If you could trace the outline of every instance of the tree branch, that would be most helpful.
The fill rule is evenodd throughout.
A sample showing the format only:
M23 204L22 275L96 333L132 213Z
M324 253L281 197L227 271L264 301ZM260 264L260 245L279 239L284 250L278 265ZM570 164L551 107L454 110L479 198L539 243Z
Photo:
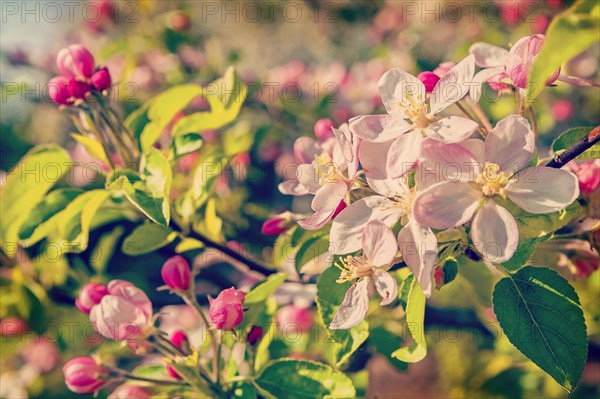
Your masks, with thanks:
M600 126L598 126L578 142L572 146L568 148L563 152L557 155L550 161L545 165L553 168L561 168L569 162L584 152L588 149L600 142Z

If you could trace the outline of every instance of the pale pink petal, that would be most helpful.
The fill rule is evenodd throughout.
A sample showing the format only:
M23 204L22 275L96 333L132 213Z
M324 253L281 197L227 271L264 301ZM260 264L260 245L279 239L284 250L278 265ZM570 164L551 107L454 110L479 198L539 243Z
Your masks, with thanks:
M598 82L592 81L582 78L573 76L565 75L559 75L557 79L560 81L573 85L583 87L600 87L600 83Z
M394 206L393 202L382 196L370 196L354 202L336 216L333 222L330 232L330 252L334 254L346 254L354 252L361 248L361 243L362 233L367 223L373 220L378 220L390 227L399 220L403 212L400 208Z
M494 68L490 68L484 69L475 74L473 79L473 83L470 88L469 94L469 98L471 102L475 103L480 100L483 88L483 84L495 76L499 74L504 72L504 67L498 67Z
M447 229L461 225L469 221L479 205L482 194L478 191L474 189L467 183L460 182L456 183L442 182L433 185L420 192L415 199L413 206L413 214L416 221L425 226L437 229Z
M470 119L458 116L450 116L431 123L425 130L427 136L447 143L458 143L468 138L478 129L479 125L474 121Z
M389 114L395 114L397 113L404 114L400 105L412 106L409 100L411 97L415 103L424 103L426 93L424 84L417 78L397 68L388 71L381 77L378 83L378 89L384 105Z
M513 114L504 118L497 123L495 127L488 135L485 141L485 145L486 161L498 164L501 170L506 172L510 171L515 172L526 167L530 160L534 151L535 143L535 137L526 118Z
M475 246L485 259L493 263L500 263L505 262L511 258L516 250L519 240L519 233L517 224L514 218L507 210L502 207L497 205L493 200L487 200L483 207L478 211L473 220L471 231L471 237Z
M345 296L332 321L329 326L330 329L349 329L359 324L365 317L369 307L368 279L362 279L350 287Z
M335 182L337 183L327 184L318 190L312 202L311 207L315 212L331 211L336 209L347 194L348 188L347 184L344 182Z
M353 154L352 151L352 136L348 124L344 123L339 127L333 129L334 135L339 145L342 154L344 158L348 161L352 161Z
M379 220L375 220L368 223L365 227L362 236L362 245L364 254L372 266L379 267L383 267L391 265L396 256L397 250L397 240L392 230Z
M319 145L316 141L308 137L299 137L294 143L294 155L298 164L311 164L315 157L323 152L322 148Z
M283 194L288 195L300 196L309 194L309 192L299 181L295 180L288 180L279 184L278 187L279 191Z
M421 155L421 146L423 139L420 131L413 131L399 137L392 142L387 157L387 164L386 168L389 178L398 178L403 176L414 168Z
M415 178L419 183L419 188L422 189L431 185L444 181L456 182L461 181L466 182L473 181L480 172L480 164L473 153L460 144L445 144L434 139L428 138L423 141L422 150L423 161L415 174Z
M296 174L298 180L306 189L310 193L314 194L321 188L320 177L318 173L317 166L312 164L302 164L297 167Z
M381 143L376 143L364 141L360 147L359 156L368 185L376 192L383 196L391 197L402 193L398 179L393 179L387 175L387 155L392 141Z
M565 208L578 198L579 194L579 187L578 180L575 174L565 170L542 166L526 168L518 173L505 187L507 195L516 205L528 212L537 214L541 214L555 212Z
M460 100L469 92L470 86L473 81L474 71L475 67L473 55L469 55L444 75L436 85L431 95L430 102L430 114L434 115Z
M384 142L395 139L414 127L399 116L385 115L366 115L356 117L350 120L350 128L353 133L365 141L378 142Z
M388 305L393 302L398 298L398 285L396 279L388 272L379 270L373 273L372 278L378 293L381 296L382 300L379 305L383 306Z
M459 144L471 152L475 156L475 160L480 164L483 165L485 161L485 144L483 140L477 139L467 139Z
M504 66L509 52L506 49L486 43L479 42L474 44L469 48L469 52L475 56L475 64L479 67L488 68Z
M335 210L328 210L330 211L316 212L312 215L306 219L297 223L302 227L307 230L317 230L323 227L333 216Z
M428 228L420 225L413 220L400 230L398 237L398 246L405 262L413 273L426 297L430 297L433 289L433 272L437 257L437 240L435 234Z

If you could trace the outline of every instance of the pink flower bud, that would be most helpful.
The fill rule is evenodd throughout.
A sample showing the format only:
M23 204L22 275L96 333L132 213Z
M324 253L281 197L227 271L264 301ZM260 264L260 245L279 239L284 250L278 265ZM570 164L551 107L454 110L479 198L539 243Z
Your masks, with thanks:
M87 83L72 78L68 78L63 76L52 78L47 84L48 94L54 103L61 105L71 105L78 99L84 100L91 89Z
M215 299L209 298L210 305L209 310L209 317L218 330L231 330L240 324L243 318L243 310L242 305L245 299L245 293L232 287L222 291Z
M332 121L328 118L323 118L316 121L314 128L314 133L319 141L323 142L332 137L334 137L333 130L334 125Z
M579 165L576 175L579 181L579 187L581 192L585 195L589 195L593 193L597 189L600 184L600 167L597 162L592 161L588 161Z
M336 219L334 218L347 207L346 201L342 200L334 212L332 216L332 219Z
M254 325L250 330L247 336L247 342L251 345L253 346L257 344L262 338L264 334L263 329L262 327Z
M112 82L110 73L106 67L105 67L98 70L91 76L90 81L91 88L96 91L101 91L106 90L110 88Z
M87 80L92 76L95 65L94 57L86 48L80 45L71 45L66 48L64 48L57 54L57 65L58 69L63 76L76 78L82 80Z
M440 290L441 288L444 284L444 271L442 267L437 265L434 269L433 275L436 288L436 289Z
M279 325L279 329L285 333L291 327L297 329L301 332L306 332L310 330L313 324L314 320L313 316L308 308L301 307L294 305L288 305L279 309L276 315L276 320Z
M78 297L75 302L77 308L84 313L89 314L93 306L99 304L101 300L104 296L108 294L108 290L106 286L98 283L87 283L81 290Z
M171 343L185 353L191 353L191 351L189 339L186 333L182 330L176 330L171 334L170 339Z
M108 397L108 399L149 399L153 396L148 390L142 387L134 385L125 384L116 388Z
M425 86L426 91L427 93L431 93L436 85L440 79L440 77L434 73L433 72L425 71L427 72L422 72L417 75L417 78L422 81Z
M20 335L22 335L28 331L27 323L23 320L15 317L8 317L0 320L0 335L6 337L10 337Z
M190 283L190 267L187 261L182 256L178 255L167 259L162 268L161 275L165 284L174 290L180 290L185 291L189 289Z
M67 387L72 391L79 394L87 394L94 393L102 387L108 377L108 371L100 365L91 357L78 357L70 360L63 366L63 371Z
M282 217L275 217L267 220L262 224L261 231L262 234L270 236L277 236L282 233L286 231L289 227L288 220Z
M92 308L90 314L90 321L98 332L105 337L119 341L140 339L151 325L152 317L152 304L144 292L128 281L120 280L113 280L108 285L108 294L103 297L99 304Z
M167 365L167 371L169 375L173 378L178 380L182 380L182 378L177 372L171 365Z
M579 277L588 277L599 268L598 258L575 258L573 261L576 267L576 271L575 274Z

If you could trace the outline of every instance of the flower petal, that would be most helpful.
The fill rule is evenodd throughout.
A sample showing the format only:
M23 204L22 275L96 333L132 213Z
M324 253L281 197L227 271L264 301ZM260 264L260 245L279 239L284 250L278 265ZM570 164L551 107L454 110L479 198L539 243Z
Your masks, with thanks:
M354 202L349 206L337 215L333 222L330 232L330 252L334 254L346 254L354 252L361 248L361 241L363 229L367 223L373 220L378 220L389 226L391 226L398 221L403 212L399 207L393 207L394 203L386 198L381 196L370 196Z
M379 271L374 272L372 277L378 294L383 298L379 305L384 306L390 304L398 298L398 285L396 279L388 272L379 270Z
M435 115L464 97L469 92L470 86L473 80L475 65L473 55L469 55L444 75L436 85L431 95L430 102L430 114Z
M345 296L329 326L330 329L349 329L359 324L365 317L368 310L369 304L368 283L368 279L362 279L350 287Z
M528 121L524 118L516 114L512 114L500 120L486 138L485 145L486 161L495 163L499 165L502 171L507 171L515 172L524 168L530 161L534 150L535 142L535 138Z
M489 68L503 66L505 64L509 51L503 48L482 42L478 42L469 47L469 53L473 54L475 58L475 63L478 67Z
M475 246L485 259L493 263L498 263L505 262L511 258L516 250L519 240L519 233L517 224L515 219L507 210L502 207L497 205L493 200L487 200L484 206L478 211L473 220L471 231L471 237Z
M313 194L317 192L321 187L320 178L317 172L318 166L311 164L299 164L296 170L296 175L299 182L305 187L308 192Z
M396 256L398 248L397 240L392 230L379 220L373 220L365 226L362 236L362 246L364 254L372 266L377 267L383 267L391 265Z
M335 210L344 198L348 190L348 185L344 182L337 182L335 183L327 184L320 188L313 199L311 206L314 211L319 212Z
M384 115L366 115L356 117L350 120L350 130L359 137L366 141L377 142L384 142L395 139L407 131L412 129L412 125L407 122L400 116Z
M333 216L335 210L327 210L329 211L316 212L312 215L306 219L297 223L302 227L307 230L317 230L324 226Z
M409 97L412 97L413 101L424 102L426 92L424 84L417 78L399 69L395 68L388 71L381 77L378 83L378 89L384 105L389 114L394 114L398 113L403 114L400 104L410 106Z
M459 116L449 116L433 122L425 129L427 136L447 143L458 143L468 138L476 131L479 126L475 121Z
M334 135L340 148L341 148L341 152L344 158L348 161L352 161L353 154L352 149L352 136L348 124L344 123L338 128L333 128Z
M368 185L371 188L380 195L390 197L397 195L401 195L402 192L399 180L390 178L387 173L387 157L392 141L381 143L376 143L364 141L360 145L359 156Z
M413 273L422 289L425 296L430 298L433 288L433 281L432 277L434 268L437 258L437 240L435 234L428 228L420 225L413 220L400 230L398 237L398 246L405 262Z
M294 143L293 147L294 155L298 164L311 164L315 157L323 152L323 151L319 144L314 140L308 137L299 137Z
M433 185L420 192L415 199L413 206L413 214L416 221L425 226L437 229L446 229L461 225L469 221L478 207L482 194L478 191L472 188L468 183L460 182L456 183L446 182L441 182Z
M398 178L403 176L414 168L421 155L421 146L423 139L420 131L414 130L401 136L393 141L387 155L387 164L386 168L389 178Z
M279 184L278 187L279 191L283 194L288 195L300 196L309 194L309 192L299 181L295 180L288 180Z
M423 161L415 174L415 179L419 184L419 190L443 181L455 182L462 181L464 182L473 181L475 177L481 170L480 164L477 160L475 155L461 144L445 144L434 139L428 138L423 141L422 150ZM483 146L482 140L479 140Z
M471 102L475 103L480 100L483 88L483 84L495 76L499 74L504 72L504 67L498 67L496 68L490 68L484 69L475 74L473 79L473 83L471 86L469 94L469 98Z
M569 171L542 166L526 168L520 172L509 182L505 188L508 197L518 206L528 212L536 214L541 214L555 212L564 209L574 201L579 195L579 186L577 177Z

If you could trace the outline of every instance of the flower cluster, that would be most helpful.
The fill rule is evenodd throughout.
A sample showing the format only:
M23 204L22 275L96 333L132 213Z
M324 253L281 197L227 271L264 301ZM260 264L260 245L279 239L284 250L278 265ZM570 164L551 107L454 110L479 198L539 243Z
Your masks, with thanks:
M61 75L53 78L48 83L48 92L50 97L56 104L63 105L74 105L79 102L84 101L91 92L101 92L111 87L111 77L107 67L96 67L94 58L90 51L80 45L71 45L63 49L58 53L56 63L59 71Z
M434 271L442 246L437 242L440 235L454 230L460 238L454 247L475 249L488 264L500 264L512 258L519 244L519 226L511 210L517 209L532 214L546 214L562 210L575 201L580 193L578 177L569 171L538 165L534 134L528 119L521 114L511 114L496 123L495 128L481 118L482 113L477 104L483 82L499 82L516 90L525 89L528 72L544 41L543 34L520 39L509 51L482 43L472 46L469 55L457 64L444 63L434 72L421 73L416 77L399 69L392 69L382 76L377 85L386 114L357 116L337 129L332 128L332 135L318 134L318 142L304 137L295 141L294 152L298 165L295 179L284 182L279 187L283 194L300 195L313 194L312 207L314 213L298 223L305 229L321 229L329 223L330 252L339 257L335 265L342 270L338 282L353 282L329 328L349 329L364 320L369 304L369 285L373 285L382 298L381 306L392 303L397 296L397 282L386 270L402 260L414 274L425 295L429 297L435 284ZM442 112L454 106L461 110L472 109L463 116ZM547 82L552 83L560 76L558 70ZM320 121L314 130L321 132L323 125ZM475 74L476 65L485 69Z

